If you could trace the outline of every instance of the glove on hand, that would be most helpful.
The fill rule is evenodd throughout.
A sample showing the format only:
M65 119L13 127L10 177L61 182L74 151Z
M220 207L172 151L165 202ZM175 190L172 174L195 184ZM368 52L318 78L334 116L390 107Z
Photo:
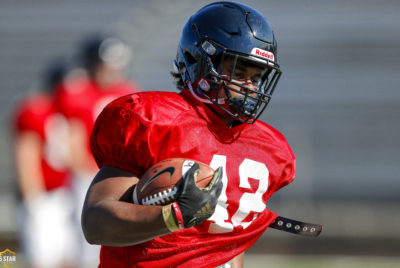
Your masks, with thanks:
M222 167L220 167L215 171L212 179L206 188L199 188L196 184L196 180L200 169L198 163L195 163L184 175L178 190L176 201L163 207L163 217L166 225L171 232L184 228L189 228L199 224L210 217L214 213L218 198L222 190Z
M184 228L189 228L199 224L210 217L214 213L218 198L222 190L222 168L220 167L216 170L210 183L206 188L199 188L196 184L196 179L199 172L199 164L195 163L185 174L178 191L178 195L176 202L182 214Z

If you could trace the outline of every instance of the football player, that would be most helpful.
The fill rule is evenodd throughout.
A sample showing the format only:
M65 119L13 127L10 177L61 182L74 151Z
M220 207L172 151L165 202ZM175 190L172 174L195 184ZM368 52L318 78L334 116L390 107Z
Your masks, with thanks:
M76 264L74 260L70 259L71 249L75 247L75 242L73 238L75 233L71 219L73 213L72 198L69 178L68 149L65 142L68 138L68 127L66 119L57 109L54 99L54 92L56 88L62 82L67 69L64 63L58 62L49 66L45 73L45 81L42 92L33 94L26 97L18 104L14 117L14 141L15 163L17 174L20 197L20 203L18 210L19 236L27 267L72 267Z
M139 91L139 86L124 77L123 71L129 61L130 53L130 49L128 45L120 39L112 37L100 35L86 39L79 51L78 59L80 66L72 71L67 77L65 82L58 88L56 97L57 103L64 115L68 118L70 125L72 137L72 155L74 155L72 162L73 170L79 173L93 173L97 171L96 165L91 155L89 146L90 134L96 118L103 108L112 100L123 95Z
M105 106L114 99L124 95L139 91L139 86L124 77L124 69L129 62L131 50L127 43L116 37L105 35L97 35L86 40L85 41L79 51L79 62L82 66L85 72L78 72L75 70L67 77L65 82L57 91L57 101L61 111L68 120L69 132L69 144L71 158L72 182L76 205L76 228L79 232L79 257L83 259L78 261L84 266L91 266L98 261L99 247L95 247L88 244L84 238L81 231L80 222L81 210L87 189L97 169L95 162L91 154L89 144L91 131L95 120L98 115Z
M183 28L175 62L176 69L173 73L180 92L144 92L123 97L112 102L98 117L91 138L91 148L100 169L88 190L83 210L82 226L87 239L90 243L103 245L100 257L100 267L242 267L245 252L278 216L266 208L266 203L273 193L293 180L295 173L295 157L283 135L271 126L257 120L267 105L281 74L277 59L277 44L269 23L260 12L246 5L224 1L207 5L191 16ZM185 174L174 205L158 206L145 206L132 204L132 189L146 170L161 160L174 157L192 159L208 164L217 171L215 177L208 190L200 191L192 182L199 165L195 165ZM198 214L199 209L207 212ZM211 209L204 208L207 203Z

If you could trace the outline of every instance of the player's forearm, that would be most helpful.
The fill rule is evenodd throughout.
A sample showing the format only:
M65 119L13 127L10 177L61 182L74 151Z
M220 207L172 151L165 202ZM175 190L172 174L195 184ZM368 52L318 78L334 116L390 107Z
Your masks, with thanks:
M34 198L39 195L40 195L45 191L44 182L43 176L41 168L41 144L40 137L36 133L27 131L21 134L16 137L15 148L15 158L18 182L20 191L24 199Z
M231 268L243 268L244 262L244 252L242 252L242 253L238 255L234 258L232 259Z
M141 206L119 201L109 200L104 200L93 206L85 208L82 215L82 227L86 238L89 243L94 244L117 246L124 246L138 244L169 233L169 231L166 227L162 215L162 207L158 206Z

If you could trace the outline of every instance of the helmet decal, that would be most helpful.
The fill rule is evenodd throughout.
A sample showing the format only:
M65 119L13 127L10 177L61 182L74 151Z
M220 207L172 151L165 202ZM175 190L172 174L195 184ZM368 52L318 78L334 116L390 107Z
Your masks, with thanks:
M202 90L207 91L210 89L210 86L208 82L203 78L201 78L198 85L199 85L199 86Z
M275 58L273 53L259 48L253 48L251 52L252 55L254 55L262 57L268 60L275 61Z

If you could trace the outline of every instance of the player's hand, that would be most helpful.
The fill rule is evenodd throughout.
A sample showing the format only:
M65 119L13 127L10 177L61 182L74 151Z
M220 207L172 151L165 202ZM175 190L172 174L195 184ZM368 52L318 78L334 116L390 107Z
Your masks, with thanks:
M183 181L178 192L178 196L176 201L182 214L184 226L186 228L192 227L199 224L210 217L214 213L218 198L222 190L222 169L220 166L215 172L213 178L207 187L202 189L196 185L196 179L199 172L199 164L196 163L184 174Z
M178 190L176 201L172 205L175 217L180 228L189 228L199 224L210 217L214 213L218 198L222 190L222 168L220 167L215 171L212 180L206 188L199 188L196 184L196 179L199 172L199 164L195 163L185 174L182 182Z

